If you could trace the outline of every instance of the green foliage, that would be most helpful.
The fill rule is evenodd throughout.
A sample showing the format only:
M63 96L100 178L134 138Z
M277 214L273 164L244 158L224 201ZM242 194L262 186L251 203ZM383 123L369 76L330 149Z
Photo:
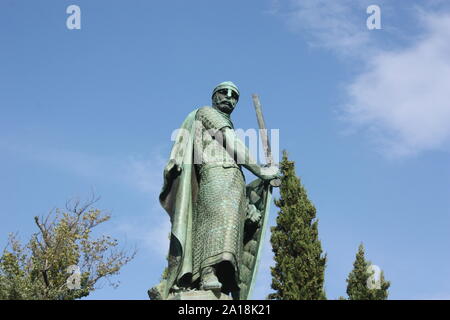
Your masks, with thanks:
M66 212L59 209L52 211L45 217L35 217L35 223L39 231L32 235L31 239L23 246L15 235L10 234L8 244L0 258L0 299L29 300L37 299L42 300L70 300L84 297L94 290L99 288L99 280L105 279L115 288L119 283L110 281L110 277L119 273L120 268L135 257L135 250L130 254L117 248L118 241L105 234L95 239L92 234L92 229L110 219L110 215L91 207L96 200L92 200L81 206L78 200L72 206L66 205ZM68 271L69 266L76 266L81 273L71 275ZM79 277L79 286L72 282L73 277ZM75 288L70 289L68 282L75 284Z
M390 285L390 281L385 281L383 271L380 275L380 280L377 286L374 285L372 288L369 288L368 281L370 277L374 275L374 271L370 271L369 267L371 263L365 259L365 254L363 244L361 244L358 249L355 261L353 265L354 267L350 273L347 280L347 293L350 300L386 300L388 296L388 289Z
M285 150L280 165L281 174L280 199L275 200L275 205L280 209L276 220L277 225L271 229L272 233L271 238L272 247L276 264L271 270L272 278L272 288L276 292L269 294L268 299L285 300L317 300L326 299L324 289L324 274L326 263L326 256L322 252L321 243L318 237L318 222L316 218L316 209L308 198L305 190L295 172L295 163L289 160Z

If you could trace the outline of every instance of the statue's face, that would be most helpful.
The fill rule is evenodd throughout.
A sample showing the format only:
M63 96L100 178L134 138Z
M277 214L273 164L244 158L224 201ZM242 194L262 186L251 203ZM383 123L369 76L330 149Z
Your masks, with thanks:
M231 113L234 109L238 101L239 97L237 93L233 90L228 88L224 88L217 91L214 95L212 99L212 103L214 107L218 108L219 110L228 114L232 114Z

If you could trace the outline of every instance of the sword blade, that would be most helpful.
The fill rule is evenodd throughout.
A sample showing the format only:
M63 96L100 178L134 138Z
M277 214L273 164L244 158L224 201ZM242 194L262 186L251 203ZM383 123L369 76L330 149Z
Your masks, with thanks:
M252 94L252 98L254 106L256 113L261 138L263 146L267 164L270 165L273 163L273 160L271 152L270 144L268 138L267 130L264 119L262 111L261 102L260 104L259 96L256 94Z

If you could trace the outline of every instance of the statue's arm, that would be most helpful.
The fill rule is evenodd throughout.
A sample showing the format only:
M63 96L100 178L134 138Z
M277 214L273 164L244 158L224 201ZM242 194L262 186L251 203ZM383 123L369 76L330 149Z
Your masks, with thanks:
M236 134L234 130L228 127L225 127L220 130L220 134L217 135L219 142L222 142L230 156L234 158L235 155L238 163L243 165L247 169L254 174L260 178L264 180L269 180L273 179L277 177L278 169L276 166L267 167L263 167L257 164L255 159L252 156L249 150L241 140Z

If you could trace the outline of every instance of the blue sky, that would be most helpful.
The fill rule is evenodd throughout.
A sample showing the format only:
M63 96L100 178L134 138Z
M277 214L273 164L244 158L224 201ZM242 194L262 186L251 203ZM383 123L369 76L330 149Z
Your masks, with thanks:
M210 104L210 93L217 83L230 79L240 87L241 98L232 118L236 128L256 128L256 120L251 103L251 93L260 93L268 127L280 129L280 149L287 149L317 210L320 238L328 258L325 287L330 300L345 294L346 282L359 242L365 243L367 258L384 270L386 278L391 281L390 299L450 299L450 154L450 61L450 5L443 0L423 1L363 0L356 5L351 0L177 1L41 1L3 0L0 4L0 195L2 222L0 226L0 245L4 246L8 233L17 231L23 241L34 231L33 216L43 214L74 197L87 198L92 190L102 198L97 206L112 213L113 217L100 231L116 236L125 246L138 246L138 256L116 277L122 284L116 289L105 286L88 297L98 299L147 299L146 290L157 283L165 264L170 224L157 199L162 182L162 170L171 148L170 134L194 108ZM273 264L270 245L267 240L253 298L263 298L271 291L269 266ZM381 7L381 30L368 30L366 9L371 3ZM66 8L73 3L81 8L81 30L68 30ZM273 205L270 221L273 225L277 210Z

